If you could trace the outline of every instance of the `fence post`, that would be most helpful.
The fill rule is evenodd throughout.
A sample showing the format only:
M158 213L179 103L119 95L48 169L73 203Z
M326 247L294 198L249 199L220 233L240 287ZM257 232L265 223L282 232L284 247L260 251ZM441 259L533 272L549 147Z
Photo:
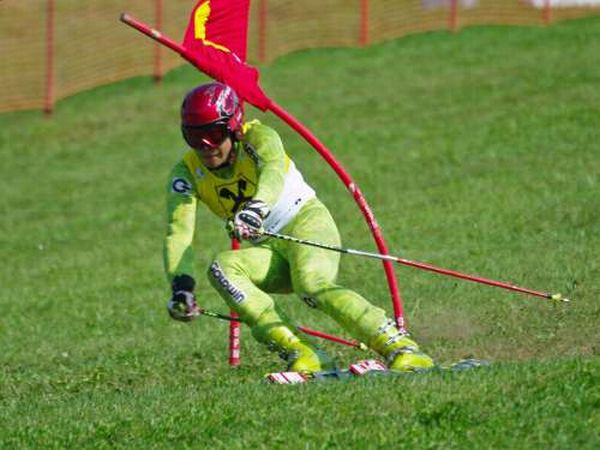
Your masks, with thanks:
M154 49L154 81L159 84L162 79L163 75L162 70L161 47L162 47L160 43L156 42ZM162 31L163 19L163 0L156 0L155 5L155 28L160 31Z
M450 2L449 14L448 19L448 27L450 31L455 32L457 28L458 3L458 0L449 0Z
M360 26L359 45L363 47L369 45L369 0L361 0L360 5Z
M54 0L47 0L46 5L46 74L44 112L47 117L51 116L54 108L54 27L55 5Z
M551 23L552 19L552 9L551 0L544 0L543 16L543 20L545 25L549 25Z
M266 50L267 27L268 5L267 0L260 0L259 5L259 28L258 32L259 44L259 62L264 63L266 60Z

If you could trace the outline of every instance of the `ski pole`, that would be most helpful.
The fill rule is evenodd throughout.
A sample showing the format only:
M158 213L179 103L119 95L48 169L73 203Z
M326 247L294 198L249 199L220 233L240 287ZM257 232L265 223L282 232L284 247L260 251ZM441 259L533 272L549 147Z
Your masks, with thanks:
M395 262L399 264L433 272L439 274L497 287L530 295L556 301L569 302L570 300L564 297L559 293L553 294L520 287L513 284L494 280L438 267L432 265L395 256L369 252L325 244L281 234L262 230L260 234L266 236L291 242L298 244L306 245L341 253L367 257Z
M303 333L306 334L324 339L361 350L367 351L368 347L362 342L347 339L315 330L304 326L299 326L295 327ZM240 318L235 317L199 308L197 309L197 315L203 315L209 317L232 322L242 322Z

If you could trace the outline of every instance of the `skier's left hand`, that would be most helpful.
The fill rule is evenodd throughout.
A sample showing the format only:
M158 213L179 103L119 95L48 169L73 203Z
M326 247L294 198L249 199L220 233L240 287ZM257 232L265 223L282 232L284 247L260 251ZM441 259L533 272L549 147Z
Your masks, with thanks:
M191 321L200 314L200 309L197 305L194 293L195 281L191 276L183 274L175 277L172 284L172 295L167 305L167 309L170 316L174 319L180 321Z
M232 229L233 236L238 239L253 240L261 235L264 219L269 215L270 211L268 205L264 202L260 200L250 200L245 204L244 208L237 212L233 218Z

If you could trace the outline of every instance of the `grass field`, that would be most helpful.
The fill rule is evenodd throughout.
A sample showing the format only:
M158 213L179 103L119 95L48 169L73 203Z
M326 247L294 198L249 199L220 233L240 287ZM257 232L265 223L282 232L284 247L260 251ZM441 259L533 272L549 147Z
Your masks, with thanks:
M264 90L312 129L337 156L359 184L372 207L394 254L537 289L566 294L574 300L569 307L401 267L397 271L411 330L425 349L443 364L468 355L493 361L491 367L467 372L291 386L272 386L261 383L262 374L282 369L281 363L242 332L242 366L234 371L226 365L227 324L207 318L183 325L169 320L164 308L169 294L162 270L161 249L165 222L163 193L168 171L184 149L177 125L181 95L203 78L189 68L176 69L159 88L144 78L102 87L62 101L52 121L35 111L0 115L1 176L2 181L0 337L0 448L507 448L591 449L600 447L600 257L600 64L600 17L546 27L474 27L453 35L443 32L417 35L365 49L312 50L289 55L262 69ZM372 250L375 246L349 194L314 152L274 117L249 112L280 130L291 155L337 219L347 247ZM201 274L215 253L229 245L220 222L201 211L203 225L197 236L198 298L209 310L226 310ZM391 311L383 275L378 262L344 256L339 280ZM325 331L341 333L334 323L291 297L277 297L298 322ZM344 365L364 355L326 342L322 345Z

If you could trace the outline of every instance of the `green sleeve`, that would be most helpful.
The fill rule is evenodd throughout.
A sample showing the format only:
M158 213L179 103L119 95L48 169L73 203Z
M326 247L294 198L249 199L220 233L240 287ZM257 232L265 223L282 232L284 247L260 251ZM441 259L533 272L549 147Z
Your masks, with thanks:
M164 268L169 283L176 275L187 274L193 277L193 252L192 245L194 234L196 215L197 199L192 177L184 162L180 161L172 170L168 178L167 193L167 228L163 251Z
M266 202L270 207L274 206L282 191L284 186L287 155L286 155L281 138L275 130L259 123L257 123L249 129L246 137L248 141L254 148L259 158L258 171L259 174L257 188L254 198Z

